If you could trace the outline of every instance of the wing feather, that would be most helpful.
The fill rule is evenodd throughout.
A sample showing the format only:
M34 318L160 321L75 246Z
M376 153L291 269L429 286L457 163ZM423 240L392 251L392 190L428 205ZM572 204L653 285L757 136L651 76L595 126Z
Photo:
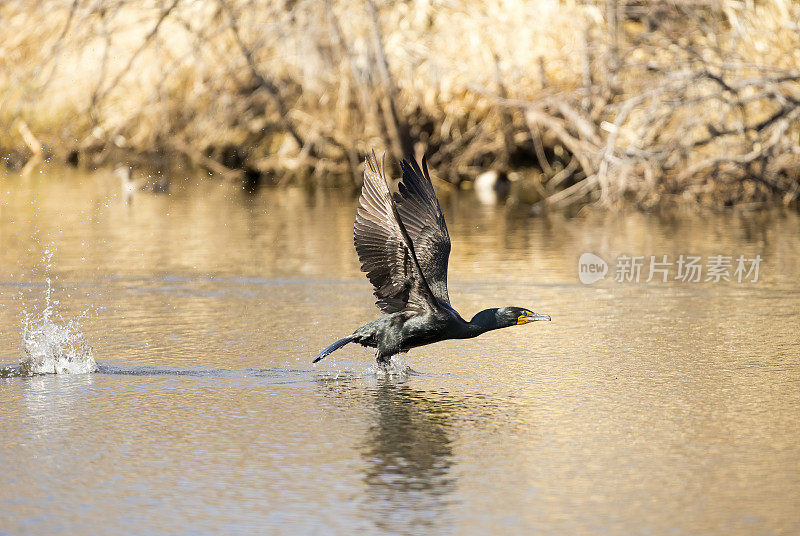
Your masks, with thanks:
M426 157L422 159L422 169L415 160L401 162L402 174L402 181L399 186L399 192L394 195L397 211L414 245L414 249L425 278L434 296L443 302L450 303L447 287L447 276L449 256L451 248L450 238L443 215L428 172Z
M433 292L425 280L422 269L415 257L415 249L410 235L401 220L385 179L382 165L379 169L374 153L367 157L363 185L354 227L354 243L363 269L374 288L374 293L377 298L376 304L384 313L393 313L411 308L422 309L435 304Z

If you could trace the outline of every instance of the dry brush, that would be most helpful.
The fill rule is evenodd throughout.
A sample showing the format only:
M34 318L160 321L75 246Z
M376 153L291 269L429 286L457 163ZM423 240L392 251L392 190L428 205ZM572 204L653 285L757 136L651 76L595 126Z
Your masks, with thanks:
M403 3L351 0L151 0L139 3L122 0L17 0L0 5L0 146L10 165L21 165L32 156L50 154L95 166L114 159L163 166L187 161L224 177L263 176L278 182L301 180L357 183L362 156L371 148L386 149L393 158L426 152L443 180L459 185L487 168L517 169L533 187L529 200L545 207L597 202L610 205L629 198L645 208L680 200L720 205L773 200L796 204L800 189L800 6L788 0L616 0L579 2L546 0L492 2L417 0Z

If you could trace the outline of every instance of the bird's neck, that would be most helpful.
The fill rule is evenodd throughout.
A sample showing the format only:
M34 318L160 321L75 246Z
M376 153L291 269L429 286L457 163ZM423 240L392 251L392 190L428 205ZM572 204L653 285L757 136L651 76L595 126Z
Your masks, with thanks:
M483 310L474 315L470 321L466 323L466 327L465 331L466 337L475 337L489 331L504 327L498 323L497 316L497 308Z

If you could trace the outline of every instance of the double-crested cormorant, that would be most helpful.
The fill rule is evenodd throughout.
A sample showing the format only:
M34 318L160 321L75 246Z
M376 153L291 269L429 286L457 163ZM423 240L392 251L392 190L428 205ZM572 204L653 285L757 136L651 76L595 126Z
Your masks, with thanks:
M401 161L402 181L399 186L399 193L390 194L383 170L383 162L379 168L374 153L367 157L363 187L354 227L354 242L362 268L375 288L376 304L387 315L358 328L353 334L337 341L322 351L312 362L317 362L336 350L351 342L375 348L377 361L386 365L392 356L416 347L450 339L461 339L475 337L490 330L542 320L550 320L550 316L535 313L525 308L511 307L487 309L478 313L469 321L464 320L450 304L447 288L447 269L451 243L444 219L428 173L426 159L422 159L422 168L414 161Z

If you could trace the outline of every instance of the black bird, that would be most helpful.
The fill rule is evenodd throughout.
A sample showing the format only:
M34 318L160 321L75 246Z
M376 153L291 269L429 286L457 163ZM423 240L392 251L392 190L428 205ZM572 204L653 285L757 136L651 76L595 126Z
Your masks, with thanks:
M450 304L447 288L448 259L451 247L449 234L428 172L426 158L422 159L422 168L414 161L401 161L402 179L398 193L391 195L385 178L382 161L379 169L374 153L367 157L362 192L354 226L354 243L363 270L374 287L379 309L387 315L358 328L353 334L337 341L326 348L314 359L314 364L351 341L376 349L377 362L384 365L395 355L413 348L449 339L472 338L491 330L542 320L550 320L550 316L536 313L521 307L489 308L478 313L469 321L464 320Z

